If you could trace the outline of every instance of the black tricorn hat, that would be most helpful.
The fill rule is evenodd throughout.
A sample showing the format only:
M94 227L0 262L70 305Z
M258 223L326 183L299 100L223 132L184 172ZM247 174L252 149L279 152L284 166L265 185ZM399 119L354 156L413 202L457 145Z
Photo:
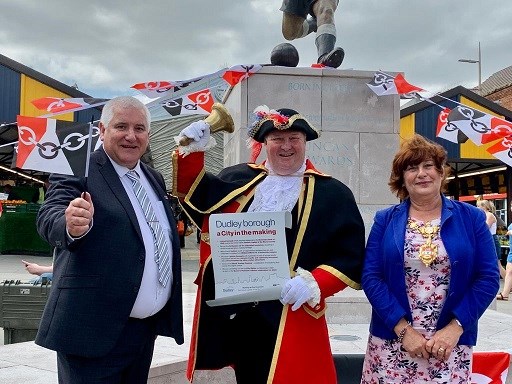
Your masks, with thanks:
M319 131L313 126L301 115L296 111L292 109L284 108L276 110L269 110L267 106L260 106L255 109L254 113L257 119L249 129L248 135L258 142L263 143L267 134L274 130L294 130L303 132L306 136L306 140L308 141L317 139L320 135Z

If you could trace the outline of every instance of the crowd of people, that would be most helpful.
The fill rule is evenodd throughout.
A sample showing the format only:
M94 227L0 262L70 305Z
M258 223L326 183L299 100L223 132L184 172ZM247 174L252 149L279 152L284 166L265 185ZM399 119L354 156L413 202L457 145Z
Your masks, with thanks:
M273 109L263 105L255 109L247 136L265 149L266 160L260 163L243 163L226 168L216 176L204 170L205 153L214 145L209 125L202 119L181 130L176 142L187 136L193 143L173 152L173 188L170 196L161 174L140 161L149 143L150 115L145 105L133 97L114 97L104 106L100 121L101 147L91 154L89 179L53 174L37 219L38 233L55 248L53 264L45 269L23 260L28 272L36 274L52 272L53 283L35 343L56 351L59 383L146 383L157 334L174 338L177 344L184 343L180 255L183 235L178 232L178 220L187 220L200 231L199 271L195 282L198 286L186 376L192 382L196 371L232 367L238 383L336 383L337 373L333 362L325 314L327 298L344 289L363 289L373 309L361 383L416 382L419 376L426 382L468 383L479 319L493 299L507 300L512 286L512 258L507 261L504 290L498 294L500 280L493 232L492 209L447 199L443 193L449 173L445 148L417 134L403 141L392 162L389 187L401 202L377 212L366 241L364 224L352 191L342 182L322 172L306 157L306 143L319 138L319 131L300 112L290 108ZM215 282L210 242L210 219L212 214L276 212L289 211L293 224L285 232L290 277L283 281L279 298L262 301L210 307L207 302L215 297Z

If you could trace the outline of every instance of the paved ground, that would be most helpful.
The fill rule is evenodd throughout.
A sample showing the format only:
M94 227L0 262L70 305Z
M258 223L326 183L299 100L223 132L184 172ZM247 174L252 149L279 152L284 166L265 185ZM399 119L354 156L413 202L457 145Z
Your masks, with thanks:
M6 255L0 255L0 283L3 283L7 280L21 281L23 283L28 283L34 276L25 271L24 266L21 260L24 260L42 265L49 265L52 261L51 257L28 255ZM183 287L183 293L196 293L196 287L193 282L197 274L198 268L198 246L195 233L186 238L185 246L182 250L182 265ZM4 345L4 337L3 328L0 328L0 345Z
M370 307L363 292L350 289L346 289L329 300L326 316L331 345L333 353L365 353ZM186 247L182 250L183 270L183 283L185 345L177 346L171 338L157 337L151 372L156 375L163 369L173 370L183 380L176 383L184 383L183 370L188 354L189 342L191 335L191 322L196 290L193 281L196 277L198 265L198 247L195 241L195 235L187 236ZM0 328L0 382L8 384L56 382L56 355L32 343L21 343L2 346L4 338L2 328ZM479 323L479 336L475 351L512 351L512 333L509 328L512 323L512 302L503 302L499 301L491 304ZM24 269L21 259L47 264L51 263L51 258L45 257L14 255L0 255L0 282L7 280L16 280L27 281L32 277ZM207 371L203 380L197 383L227 382L224 377L219 381L212 381L209 375L215 374ZM223 370L214 372L222 374Z

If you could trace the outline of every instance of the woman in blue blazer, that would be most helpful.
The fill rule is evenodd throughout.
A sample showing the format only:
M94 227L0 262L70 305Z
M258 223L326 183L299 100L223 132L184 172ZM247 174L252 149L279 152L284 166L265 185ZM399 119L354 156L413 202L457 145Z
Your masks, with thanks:
M450 200L442 195L448 173L444 147L415 134L411 139L404 141L393 161L389 186L403 202L399 204L377 212L368 240L362 279L362 286L372 306L372 316L367 351L363 368L362 383L389 382L403 383L436 382L467 383L471 372L472 346L476 345L478 320L494 298L499 288L499 277L493 241L481 210L466 203Z

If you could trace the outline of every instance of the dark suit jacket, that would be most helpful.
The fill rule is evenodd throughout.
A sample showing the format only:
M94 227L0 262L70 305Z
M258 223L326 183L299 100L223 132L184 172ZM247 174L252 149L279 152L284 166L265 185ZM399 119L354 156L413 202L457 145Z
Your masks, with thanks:
M123 186L104 150L100 148L91 155L89 174L86 184L84 178L53 174L50 178L50 186L45 201L38 214L37 225L39 234L56 248L54 263L54 280L35 341L38 345L61 352L89 357L105 356L115 344L128 318L136 298L142 278L146 256L141 233L134 210ZM157 315L157 334L173 337L179 345L183 343L181 257L176 225L165 192L165 186L161 174L141 163L141 167L151 183L156 193L163 202L172 231L173 269L172 295L165 307ZM93 226L87 235L70 243L67 237L64 212L70 201L86 190L91 194L94 207Z

